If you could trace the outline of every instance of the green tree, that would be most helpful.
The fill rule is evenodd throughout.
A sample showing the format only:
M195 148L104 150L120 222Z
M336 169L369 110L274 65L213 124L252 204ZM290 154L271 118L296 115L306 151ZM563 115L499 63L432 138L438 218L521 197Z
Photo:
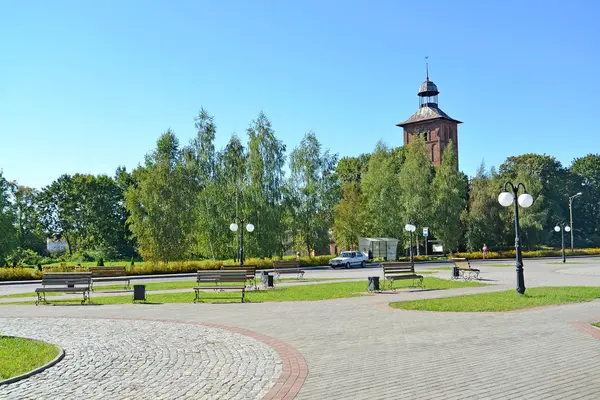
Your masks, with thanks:
M83 223L84 217L81 211L78 207L81 203L74 187L73 178L69 175L65 174L48 186L43 188L39 198L39 202L41 221L45 229L51 236L61 238L65 240L70 254L77 249L83 235Z
M15 215L13 206L10 200L10 193L12 184L5 179L1 170L0 171L0 252L0 265L5 263L8 256L16 247Z
M293 203L296 207L293 214L293 226L295 233L297 248L304 247L309 255L314 250L324 251L329 245L329 229L333 222L334 205L339 202L339 188L335 170L338 156L330 154L328 150L322 152L321 145L314 133L309 132L304 137L298 147L293 150L290 157L290 169L291 173L289 193L296 198Z
M570 188L569 195L574 195L579 192L582 192L582 196L573 201L573 231L576 247L600 247L600 154L590 154L575 159L570 167L570 171L574 177L574 185Z
M498 177L494 180L498 193L502 190L502 186L507 180L516 184L520 182L524 184L529 192L534 198L534 203L531 208L519 210L523 246L529 250L541 244L550 243L560 246L560 237L554 233L553 229L557 222L568 222L568 196L572 182L572 175L552 156L533 154L525 154L520 156L510 157L500 166ZM506 242L510 244L514 235L514 211L513 207L507 207L505 211L501 214L505 222L506 232Z
M133 172L134 184L125 192L125 204L130 213L128 221L130 229L137 239L140 254L146 259L166 262L174 260L181 260L189 257L191 253L191 233L194 225L191 216L194 211L194 191L191 183L182 165L182 153L179 147L179 143L174 133L169 129L158 139L156 150L146 156L145 166L137 169Z
M417 228L417 250L420 236L418 233L422 227L430 225L434 216L432 213L432 190L431 186L433 173L431 164L425 140L420 136L414 136L406 147L406 158L400 173L400 186L402 193L402 203L404 210L406 221L412 221Z
M502 206L498 203L497 199L498 193L497 188L492 181L492 175L487 171L484 163L482 162L477 171L476 175L470 180L468 208L466 220L467 229L466 234L466 244L469 251L480 251L485 243L490 250L499 250L506 247L503 236L505 230L504 223L500 216Z
M13 194L14 202L14 208L16 219L16 237L18 247L31 250L39 254L43 254L46 250L45 235L41 225L37 203L39 192L36 190L28 187L15 185Z
M285 180L283 168L285 164L285 145L277 138L269 120L262 111L247 131L249 138L247 164L247 184L244 197L244 208L241 214L246 217L255 225L256 229L251 235L247 235L245 252L249 256L269 256L282 253L284 249L286 228L282 222L284 218L283 191Z
M348 250L358 248L358 238L366 234L365 213L364 199L359 185L349 182L342 185L342 197L340 203L335 206L334 220L333 225L333 233L335 241L340 248Z
M401 188L398 183L399 175L402 165L404 151L400 152L390 149L383 142L378 142L375 151L370 155L367 171L362 175L361 184L365 210L363 220L364 228L363 233L371 237L389 237L398 238L401 234L404 223L404 210L402 206L402 195Z
M441 165L437 168L432 187L433 213L434 217L431 224L437 238L441 239L445 245L446 249L453 251L457 249L461 238L463 235L463 227L461 221L461 215L465 209L468 188L463 176L458 170L458 156L454 145L451 140L444 151Z

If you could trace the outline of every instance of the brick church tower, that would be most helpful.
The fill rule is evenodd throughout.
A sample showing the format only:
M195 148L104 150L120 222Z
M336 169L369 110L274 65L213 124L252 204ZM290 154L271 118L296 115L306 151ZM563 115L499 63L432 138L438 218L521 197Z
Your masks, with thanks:
M407 120L395 125L404 128L404 145L408 145L414 135L420 135L424 137L427 143L429 149L430 159L433 165L438 166L441 164L443 151L447 146L450 140L452 140L458 153L458 124L463 122L451 118L438 107L438 96L439 92L436 85L429 78L427 65L427 77L420 87L418 94L419 98L419 110Z

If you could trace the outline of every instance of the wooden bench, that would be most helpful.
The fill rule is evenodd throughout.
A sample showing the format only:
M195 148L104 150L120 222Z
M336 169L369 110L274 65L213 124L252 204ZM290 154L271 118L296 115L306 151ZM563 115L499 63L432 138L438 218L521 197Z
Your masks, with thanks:
M300 260L273 260L273 269L277 280L280 280L282 274L293 274L297 275L297 279L303 279L304 271L300 269Z
M423 289L423 276L416 274L414 270L414 266L409 262L385 262L381 264L383 270L384 280L388 280L390 285L390 289L393 289L393 284L395 280L412 279L413 283L411 287L416 287L415 280L419 286Z
M211 290L218 290L222 291L229 290L241 290L242 295L241 300L242 304L244 302L247 274L245 270L206 270L202 271L197 271L197 286L193 288L195 292L195 296L194 303L197 303L200 299L199 295L200 291ZM235 284L233 285L221 285L224 283Z
M96 281L126 281L127 283L125 287L126 289L130 289L130 277L126 276L126 266L93 266L88 268L92 274L92 278L99 278L103 278L107 277L109 279L99 279ZM93 279L91 289L94 290L93 287L94 279Z
M459 275L458 277L466 280L479 279L480 270L472 268L468 259L466 258L454 258L450 260L454 263L454 266L458 269ZM454 273L452 278L455 278Z
M257 288L256 277L256 272L257 266L255 265L242 265L244 266L236 265L223 265L220 270L229 271L245 271L246 273L247 280L251 282L251 284L253 284L255 288Z
M76 273L67 272L65 273L44 273L42 277L42 287L34 289L37 295L36 306L41 302L47 303L45 293L58 293L62 292L67 293L83 293L83 301L80 303L83 304L90 299L90 292L92 281L92 275L90 272Z

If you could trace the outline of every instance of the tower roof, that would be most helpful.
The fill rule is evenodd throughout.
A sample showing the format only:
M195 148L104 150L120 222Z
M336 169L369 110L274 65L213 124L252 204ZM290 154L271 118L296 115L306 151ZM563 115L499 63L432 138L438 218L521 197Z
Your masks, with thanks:
M454 119L450 117L444 112L440 108L429 105L424 105L415 113L407 120L403 122L396 125L396 126L403 127L412 124L430 120L443 119L455 122L459 124L463 122Z
M429 97L438 95L439 93L438 89L434 82L429 80L429 78L427 78L421 85L419 89L418 95L422 97Z

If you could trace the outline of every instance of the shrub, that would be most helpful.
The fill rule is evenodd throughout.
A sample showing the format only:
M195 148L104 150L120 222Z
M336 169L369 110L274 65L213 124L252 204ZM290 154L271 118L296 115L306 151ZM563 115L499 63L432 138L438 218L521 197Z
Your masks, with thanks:
M15 281L36 280L41 279L42 273L37 270L29 268L21 269L23 268L0 268L0 281Z
M97 266L104 266L104 261L102 256L100 256L97 261Z

